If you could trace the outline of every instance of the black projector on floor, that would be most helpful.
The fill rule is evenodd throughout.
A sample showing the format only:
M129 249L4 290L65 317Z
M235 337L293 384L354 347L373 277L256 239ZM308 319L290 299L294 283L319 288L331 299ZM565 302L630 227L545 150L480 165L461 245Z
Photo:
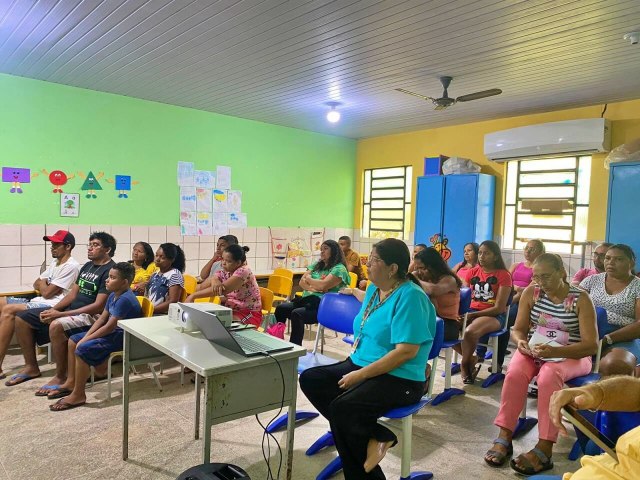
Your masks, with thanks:
M205 464L192 467L180 474L176 480L234 480L239 479L250 480L250 478L246 472L238 466L221 463L213 463L209 464Z

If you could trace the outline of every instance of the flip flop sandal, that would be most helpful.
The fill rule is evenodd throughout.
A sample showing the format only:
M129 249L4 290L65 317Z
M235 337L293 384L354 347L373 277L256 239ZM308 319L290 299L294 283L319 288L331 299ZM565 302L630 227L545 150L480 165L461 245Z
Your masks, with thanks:
M522 454L516 459L525 464L524 468L517 465L515 459L510 460L510 466L517 474L525 476L531 476L536 475L551 469L555 466L552 461L543 451L536 447L529 451L537 456L541 463L541 467L537 470L530 460Z
M81 402L76 404L72 404L64 402L64 399L60 399L55 403L49 406L50 410L56 412L60 411L64 411L76 408L86 404L86 402Z
M1 373L0 374L0 380L6 378L6 374L3 372Z
M41 374L35 375L36 376L32 376L25 374L20 373L13 375L6 383L5 381L5 385L9 387L17 385L41 376Z
M511 457L513 453L513 448L512 443L505 440L501 438L496 438L493 442L493 444L498 444L502 445L507 449L506 453L492 449L488 450L484 458L485 462L490 466L496 468L502 467L506 463L507 459ZM486 456L490 456L494 457L495 461L488 460Z
M59 385L43 385L35 392L35 396L41 397L45 397L49 395L50 391L55 390L59 390L61 386Z
M47 395L48 400L60 399L70 395L72 391L68 389L61 389L53 391Z

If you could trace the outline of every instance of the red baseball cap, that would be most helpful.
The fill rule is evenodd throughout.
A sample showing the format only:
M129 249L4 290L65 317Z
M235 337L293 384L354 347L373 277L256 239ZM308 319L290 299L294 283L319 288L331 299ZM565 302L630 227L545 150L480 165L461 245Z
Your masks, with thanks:
M75 248L75 237L69 232L65 230L60 230L51 235L43 237L43 240L53 242L67 244Z

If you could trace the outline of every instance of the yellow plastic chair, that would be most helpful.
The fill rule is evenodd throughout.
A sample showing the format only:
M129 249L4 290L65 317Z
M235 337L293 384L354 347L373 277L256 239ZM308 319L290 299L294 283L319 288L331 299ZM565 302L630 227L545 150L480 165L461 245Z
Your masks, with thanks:
M268 280L267 288L274 294L273 301L276 302L282 302L286 301L290 298L293 286L293 282L292 278L285 277L280 275L272 274Z
M222 303L219 296L211 296L209 297L205 297L196 299L193 303L210 303L218 304Z
M273 271L272 275L276 275L285 277L290 279L293 280L293 275L294 275L293 271L285 268L277 268Z
M357 274L353 273L354 272L349 272L350 279L349 288L356 288L358 284L358 278Z
M363 272L363 277L368 279L368 269L367 265L363 263L361 266L362 274Z
M193 275L183 274L184 283L184 287L183 296L182 300L186 299L187 296L192 294L196 291L197 285L197 280Z
M271 313L272 308L274 299L274 294L269 288L259 287L262 307L262 314L263 316Z

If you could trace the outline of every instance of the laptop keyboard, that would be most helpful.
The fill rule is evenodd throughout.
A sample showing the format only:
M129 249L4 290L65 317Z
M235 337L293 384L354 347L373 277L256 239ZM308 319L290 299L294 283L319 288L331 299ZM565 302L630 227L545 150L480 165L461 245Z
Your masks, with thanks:
M250 339L244 336L238 334L232 331L231 334L236 341L244 351L249 352L264 352L270 350L267 346L259 342Z

